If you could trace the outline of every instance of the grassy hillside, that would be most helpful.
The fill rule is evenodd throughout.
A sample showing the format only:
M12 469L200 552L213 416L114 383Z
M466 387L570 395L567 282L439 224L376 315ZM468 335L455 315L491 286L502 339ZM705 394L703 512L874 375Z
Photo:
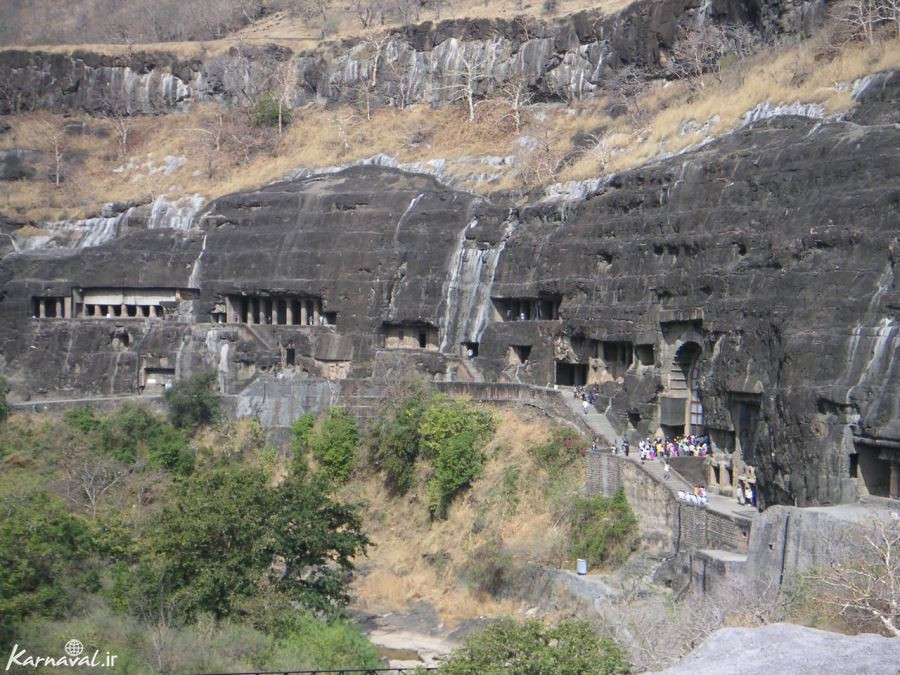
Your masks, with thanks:
M460 177L463 187L486 193L503 190L526 191L555 181L580 180L627 169L733 130L748 112L760 105L818 104L825 115L852 110L852 85L857 79L882 70L900 67L900 40L857 41L831 48L824 35L795 44L786 44L725 65L716 72L685 80L644 82L627 98L611 93L598 100L530 106L518 133L502 102L481 105L473 123L459 107L433 109L425 104L368 111L350 106L311 107L294 111L293 122L279 135L275 129L255 127L249 111L212 103L196 106L190 113L116 119L38 113L1 118L12 126L0 139L0 148L38 149L44 152L36 177L5 184L0 207L7 216L39 226L40 222L96 215L104 202L143 199L161 195L174 198L196 195L211 198L279 179L294 169L336 166L385 152L404 162L450 159L449 172ZM465 181L485 171L479 159L489 155L515 158L486 182ZM60 150L63 181L56 186L54 159Z

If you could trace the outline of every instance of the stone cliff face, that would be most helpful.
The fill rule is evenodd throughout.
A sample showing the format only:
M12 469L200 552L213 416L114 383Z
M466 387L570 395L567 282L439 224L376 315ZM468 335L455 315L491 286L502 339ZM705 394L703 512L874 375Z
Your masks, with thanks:
M183 59L164 53L139 53L129 56L111 56L81 51L69 54L14 50L0 51L0 114L34 109L67 110L78 109L93 113L113 110L122 114L153 114L181 110L198 100L233 100L245 103L246 97L272 89L275 74L286 68L292 81L293 104L300 105L310 101L358 101L361 92L368 92L371 105L406 105L422 101L440 105L459 98L459 87L470 78L478 96L488 95L513 78L522 78L537 97L567 100L592 95L609 69L628 62L656 70L671 48L679 28L706 22L751 23L763 36L809 31L821 18L823 1L761 0L719 0L703 3L698 0L643 0L610 17L592 10L547 23L533 20L463 20L420 24L399 29L370 41L349 40L298 54L277 46L232 48L225 56Z
M887 73L868 82L853 121L826 123L787 116L761 121L688 153L601 180L584 197L515 207L448 188L431 177L371 166L279 183L214 201L183 230L151 228L147 219L132 218L116 239L88 248L5 252L0 267L0 365L17 399L160 391L163 384L201 368L215 368L224 389L235 392L263 372L298 378L387 380L413 367L439 380L521 382L541 385L597 383L600 407L620 435L708 431L717 450L755 471L761 504L852 501L860 490L886 495L887 462L900 445L900 390L897 281L900 131L895 122L898 78Z

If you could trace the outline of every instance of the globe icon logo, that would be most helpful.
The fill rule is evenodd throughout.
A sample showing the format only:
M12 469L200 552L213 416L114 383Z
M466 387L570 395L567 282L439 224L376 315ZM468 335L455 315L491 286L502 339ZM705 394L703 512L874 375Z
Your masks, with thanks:
M65 652L68 656L75 657L79 656L84 652L84 647L81 641L76 639L70 639L65 645Z

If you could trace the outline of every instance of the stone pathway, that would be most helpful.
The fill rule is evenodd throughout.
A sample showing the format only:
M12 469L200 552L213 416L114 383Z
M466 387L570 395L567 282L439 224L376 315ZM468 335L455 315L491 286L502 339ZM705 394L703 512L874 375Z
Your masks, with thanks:
M594 433L600 436L606 443L601 445L601 451L607 451L614 443L618 448L622 437L617 435L606 414L598 412L590 406L588 414L584 414L581 400L575 398L572 388L560 388L560 393L569 409L580 418L584 420ZM676 495L680 491L692 492L693 486L673 469L670 473L669 479L664 479L663 463L658 460L651 460L641 464L637 448L633 448L627 460L639 465L648 474ZM734 499L716 494L708 494L707 509L730 517L736 516L751 521L756 512L756 508L740 506Z

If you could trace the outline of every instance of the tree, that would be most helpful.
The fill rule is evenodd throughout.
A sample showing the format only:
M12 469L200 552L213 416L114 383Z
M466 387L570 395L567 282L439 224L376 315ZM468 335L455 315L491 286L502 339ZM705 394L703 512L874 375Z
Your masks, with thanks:
M63 122L53 117L46 116L41 120L41 124L44 129L46 140L48 144L52 159L50 167L50 173L51 179L58 190L63 180L63 166L65 151L65 131Z
M333 407L321 422L319 429L315 431L309 439L309 447L314 457L321 463L323 472L330 479L340 482L345 482L354 468L356 461L356 452L359 441L359 431L357 423L351 414L345 408Z
M165 392L165 399L169 407L169 413L171 421L177 428L195 428L200 425L209 424L217 420L220 414L221 404L218 396L213 388L216 383L216 374L212 372L206 372L197 374L185 380L178 382Z
M454 44L460 55L458 61L459 66L458 77L454 76L450 83L436 88L437 90L447 92L446 97L447 102L464 102L468 113L468 118L470 122L475 120L477 101L484 81L490 77L490 66L489 57L496 52L496 44L485 44L482 48L467 56L461 46Z
M151 550L162 562L166 584L184 615L207 611L221 617L233 612L241 600L256 595L264 581L314 612L333 613L349 600L342 575L353 569L351 559L364 552L369 543L362 531L357 507L337 503L331 498L327 483L317 478L294 477L273 488L262 470L243 468L223 468L188 479L177 486L174 503L163 511L151 536Z
M435 396L432 403L422 416L419 428L419 443L422 454L434 463L434 474L428 486L429 508L433 517L440 519L445 518L450 504L455 496L481 474L485 459L482 449L493 435L496 428L496 420L490 412L475 406L466 400L453 400L443 396Z
M80 519L69 514L61 500L43 491L39 491L0 503L0 639L7 640L13 625L27 615L34 613L51 616L56 616L69 609L81 591L96 589L96 578L90 572L86 564L91 555L92 544L88 528Z
M534 99L526 77L520 74L509 78L499 87L498 94L499 100L508 111L507 117L512 120L516 134L520 133L524 120L525 112Z
M504 675L511 672L520 675L537 675L574 674L590 675L628 673L629 669L620 648L612 640L598 638L587 621L564 621L555 626L547 626L536 620L518 623L511 619L504 618L489 625L486 629L470 636L463 647L455 651L439 671L446 675L468 675L472 673L483 675Z
M644 88L647 78L647 71L633 64L628 64L610 71L607 77L603 80L602 89L629 113L633 122L637 124L643 116L643 112L640 107L638 96Z
M873 516L869 525L851 530L844 541L832 542L833 562L814 571L810 576L818 600L838 609L841 615L863 629L873 625L894 637L900 637L900 519Z

